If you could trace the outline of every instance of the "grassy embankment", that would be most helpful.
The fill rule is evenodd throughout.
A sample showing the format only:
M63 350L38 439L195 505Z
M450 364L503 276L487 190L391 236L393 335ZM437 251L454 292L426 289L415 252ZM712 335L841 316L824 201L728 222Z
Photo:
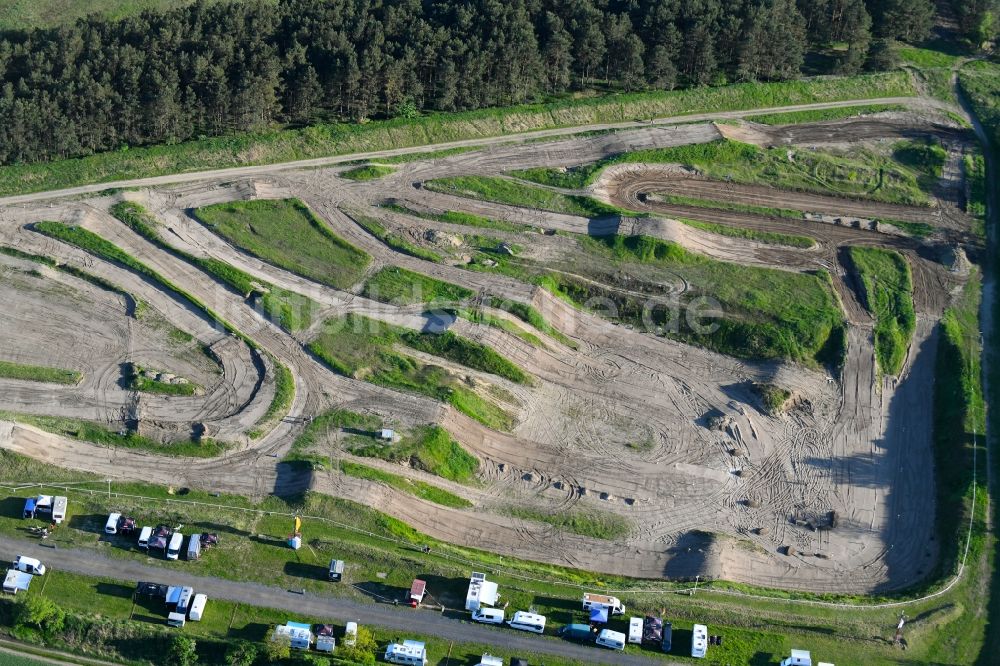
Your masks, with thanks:
M872 105L810 110L747 116L744 120L757 123L777 126L832 121L885 112L898 111L906 111L906 106L895 104L876 104Z
M373 164L371 165L361 166L349 169L338 173L341 178L357 181L366 181L380 178L395 172L394 168L382 165Z
M106 280L82 270L75 266L67 264L62 264L50 257L25 252L12 247L0 246L0 254L9 256L40 264L63 272L85 281L103 290L120 295L135 306L139 303L135 296Z
M142 367L134 363L130 363L127 378L129 387L133 390L142 392L176 396L189 396L194 395L200 390L198 386L190 382L174 383L157 378L159 373Z
M309 349L335 371L349 377L355 377L381 386L425 395L449 404L461 412L496 430L509 430L514 424L514 418L503 409L469 388L457 376L441 367L419 361L393 348L400 344L482 372L495 374L515 382L527 383L531 378L519 368L488 348L450 333L426 334L404 329L356 315L349 315L329 320L318 337L309 344Z
M245 342L255 353L264 354L252 340L216 313L199 299L105 239L81 227L70 226L59 222L43 221L35 224L32 228L40 233L77 247L95 256L125 267L157 284L176 297L191 304L217 326ZM283 364L272 358L275 377L275 394L264 416L256 423L254 428L249 434L253 437L258 436L275 423L290 408L294 395L294 384L290 372Z
M633 531L635 527L631 520L617 514L592 510L582 511L563 511L552 513L537 509L520 506L510 506L503 509L505 513L517 518L550 524L562 530L573 533L598 539L614 541L624 539Z
M376 458L392 462L407 462L414 468L460 483L470 483L478 470L478 460L466 451L443 429L437 426L421 426L406 432L398 432L400 439L396 442L385 442L378 438L382 428L386 426L382 418L374 414L363 414L341 409L332 409L314 418L297 437L285 461L305 461L322 466L340 447L357 456ZM337 436L331 441L330 435Z
M904 257L895 251L876 248L850 247L848 254L862 286L865 306L875 318L875 354L881 373L896 375L902 368L916 323L912 294L913 290L911 270Z
M349 212L350 217L367 232L395 251L438 264L442 261L442 257L435 252L419 246L407 240L401 234L389 232L381 222L368 216L354 212Z
M859 149L838 153L800 149L775 148L767 149L730 140L720 140L712 142L622 153L591 163L565 170L540 168L516 173L519 177L544 184L578 190L594 182L603 170L617 163L661 163L678 164L695 169L708 178L752 185L767 185L789 190L860 198L891 203L928 206L928 194L943 165L944 151L940 147L912 142L898 142L892 155L886 156L867 149Z
M282 289L220 260L209 257L198 257L177 248L165 242L159 233L159 222L146 210L136 202L124 201L111 206L110 213L134 231L162 249L199 268L242 297L256 302L258 308L267 318L275 321L287 331L294 332L308 328L312 321L312 316L320 307L307 297L292 291Z
M957 101L951 84L952 68L959 59L959 56L948 54L934 49L914 47L904 47L899 49L899 55L903 62L916 70L917 75L922 81L927 93L938 100L957 105Z
M200 208L195 211L195 217L213 231L237 247L262 260L301 276L334 288L344 290L348 289L360 279L371 260L370 256L336 235L302 201L290 200L260 200L223 203Z
M445 223L488 229L498 231L516 233L537 231L537 228L530 225L513 223L485 217L469 213L454 211L447 211L440 213L434 213L415 210L399 204L383 204L383 208L402 214Z
M674 243L647 237L610 236L594 238L582 236L578 240L585 253L611 264L611 271L620 270L643 276L651 284L672 283L680 276L689 287L679 303L680 312L671 312L668 308L648 307L649 296L605 290L593 284L555 273L543 277L541 281L545 287L579 307L595 296L612 299L616 306L616 319L645 329L652 325L669 336L741 358L783 358L806 363L838 363L843 349L843 322L827 273L804 274L746 266L714 260L688 251ZM706 331L685 324L689 305L694 307L692 316L698 313L700 296L714 298L722 308L718 313L714 307L702 309L703 314L713 315L704 322L711 325ZM632 289L641 289L642 285L632 284Z
M444 506L454 508L468 508L472 506L471 502L431 484L364 465L348 461L340 461L339 466L339 471L346 475L385 484L421 499Z
M766 244L806 249L815 246L815 241L809 237L783 233L762 231L741 227L730 226L725 224L706 222L679 217L678 221L688 226L719 235L750 240Z
M273 163L337 155L412 147L462 140L494 137L513 133L602 123L631 122L635 119L849 100L915 94L910 78L903 71L852 77L827 77L776 83L753 83L678 91L619 94L584 99L448 114L433 114L414 119L399 119L361 124L322 124L300 129L273 130L127 150L43 164L12 165L0 168L0 195L57 189L85 184L200 170Z
M424 187L433 191L470 198L529 208L539 209L591 218L613 215L637 215L632 212L605 204L593 198L586 196L564 194L547 189L536 187L499 177L483 176L456 176L430 180L424 183Z
M378 271L364 285L362 295L373 300L400 305L409 305L422 303L435 304L453 304L469 299L474 295L473 290L394 266L389 266Z
M0 377L4 378L70 385L78 384L82 379L82 373L72 370L18 363L0 360Z

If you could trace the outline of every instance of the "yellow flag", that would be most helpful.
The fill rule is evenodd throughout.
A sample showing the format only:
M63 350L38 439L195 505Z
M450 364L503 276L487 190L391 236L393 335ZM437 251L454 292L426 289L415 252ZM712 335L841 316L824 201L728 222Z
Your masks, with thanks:
M301 526L301 521L300 517L296 516L295 515L294 528L294 532L296 533L300 532Z

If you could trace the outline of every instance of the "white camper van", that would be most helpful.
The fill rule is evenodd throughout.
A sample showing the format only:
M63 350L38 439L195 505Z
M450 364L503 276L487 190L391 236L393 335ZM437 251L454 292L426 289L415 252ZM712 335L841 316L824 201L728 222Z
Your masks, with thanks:
M357 643L358 624L352 621L346 623L343 644L346 646L353 646Z
M44 575L46 572L46 567L37 559L21 555L18 555L13 562L13 569L23 573L35 575Z
M546 622L546 617L541 615L523 611L517 611L508 623L511 628L541 634L543 633Z
M183 534L179 532L175 532L171 537L166 553L166 559L171 560L178 560L183 542Z
M501 608L489 608L483 607L472 612L471 617L472 621L488 624L493 624L500 625L504 623L505 617L505 611Z
M118 528L118 524L121 514L119 513L111 513L108 518L104 529L105 533L111 535L117 534Z
M597 645L616 650L624 650L626 641L626 634L608 629L603 629L599 634L595 642Z
M386 662L408 666L426 666L427 662L425 643L411 640L404 640L402 644L394 643L387 646L384 658Z
M152 527L148 526L144 526L141 530L137 542L138 548L143 550L147 550L149 546L149 541L152 535Z

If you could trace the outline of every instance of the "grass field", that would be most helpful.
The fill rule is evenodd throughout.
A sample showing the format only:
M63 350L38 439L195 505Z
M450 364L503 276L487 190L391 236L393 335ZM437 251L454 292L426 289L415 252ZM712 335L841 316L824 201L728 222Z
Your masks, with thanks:
M906 106L892 104L878 104L872 105L834 108L758 115L745 117L746 121L770 125L787 125L829 121L855 117L859 116L892 111L906 111Z
M579 512L571 511L566 512L550 513L526 507L510 506L504 509L505 513L518 518L550 524L562 530L599 539L610 540L620 540L626 538L634 529L634 525L627 519L616 514L594 511Z
M621 153L596 162L582 165L568 170L535 169L519 174L537 182L568 188L582 188L594 182L606 167L621 163L667 163L683 165L697 170L708 178L747 184L762 184L784 189L837 195L911 205L928 205L928 191L933 184L928 179L941 167L934 162L940 156L932 147L906 142L897 142L894 156L885 156L864 148L843 152L777 148L765 149L731 140L720 140L707 143Z
M564 194L498 177L478 176L457 176L427 181L424 185L427 189L442 193L522 207L546 210L591 218L611 215L628 214L628 212L603 203L590 197Z
M463 301L473 296L473 292L466 288L398 267L390 266L380 270L367 281L362 292L365 297L382 302L403 305L424 303L431 304L448 304Z
M473 363L484 372L498 371L514 376L521 371L491 350L469 341L462 341L460 352L447 343L420 339L440 337L433 334L419 334L355 315L328 320L319 336L309 344L309 349L335 371L346 376L360 378L375 384L428 396L446 403L489 427L500 430L508 430L514 425L513 417L500 407L468 388L456 376L439 366L425 364L392 348L399 343L456 355L451 359L457 363Z
M375 219L352 211L350 215L353 220L369 233L377 238L393 250L421 259L437 263L442 262L442 257L437 253L412 243L399 234L389 232L382 223Z
M355 455L397 462L408 461L413 466L446 479L460 483L469 483L473 481L479 467L479 461L470 454L441 427L432 425L419 427L404 435L398 443L388 443L375 440L371 438L353 441L348 447L350 452ZM466 503L460 506L470 506Z
M115 152L43 164L15 165L0 168L0 195L64 188L90 183L255 164L265 164L336 155L411 147L461 140L494 137L512 133L602 123L631 122L637 119L859 99L914 95L912 80L903 71L852 77L825 77L776 83L749 83L721 87L609 95L600 97L450 114L431 114L414 119L400 119L362 124L327 124L298 129L265 131Z
M19 363L0 360L0 377L4 378L71 385L79 384L83 375L78 371Z
M312 316L319 308L318 304L303 295L276 287L229 264L213 258L195 256L169 245L160 237L159 222L144 208L135 202L125 201L113 205L109 210L113 215L137 233L162 249L196 266L244 298L255 299L257 310L289 332L295 332L309 327L312 322Z
M218 204L197 209L195 215L199 221L237 247L267 262L299 275L338 289L348 289L359 280L370 260L369 256L337 236L299 200L256 200Z
M10 30L65 25L94 13L113 19L134 15L146 10L163 10L190 4L194 0L70 0L0 0L0 30ZM219 0L207 0L214 3Z
M849 252L850 259L863 287L863 297L867 308L875 318L875 348L877 361L881 372L892 375L898 374L902 367L915 326L915 315L912 297L913 288L910 267L904 258L897 252L875 248L850 247Z
M555 274L543 278L543 285L580 306L593 296L609 297L617 306L613 318L644 328L653 326L670 336L741 358L784 358L810 364L839 362L843 318L834 297L828 275L786 272L718 261L686 250L677 244L643 236L612 236L595 238L580 236L577 241L590 256L614 263L610 270L621 269L640 276L651 285L675 282L681 276L689 288L675 311L667 307L648 309L648 296L630 296L615 292L599 292L590 284ZM703 327L690 325L689 309L693 317L696 309L707 316ZM614 274L602 275L590 268L587 276L614 284ZM718 306L698 300L702 296L714 299Z
M338 174L341 178L358 181L366 181L380 178L395 172L394 168L382 165L367 165L353 168L343 171Z

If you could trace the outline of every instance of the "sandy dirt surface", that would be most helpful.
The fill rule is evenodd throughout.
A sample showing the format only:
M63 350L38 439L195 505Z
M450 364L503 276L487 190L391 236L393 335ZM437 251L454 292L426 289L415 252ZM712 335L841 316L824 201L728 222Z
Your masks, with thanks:
M709 141L721 136L713 123L624 128L614 134L570 138L534 145L493 145L480 151L399 165L396 173L372 182L350 182L338 177L339 168L262 169L245 178L225 174L174 187L164 185L113 195L13 205L0 209L0 242L83 267L135 295L163 320L211 346L222 362L213 369L175 352L116 297L47 269L34 277L18 259L0 261L0 295L19 303L17 318L0 327L0 340L11 340L15 360L81 369L86 377L79 388L0 382L0 409L82 416L109 423L131 397L115 385L117 364L133 360L173 367L207 388L199 399L143 398L144 418L177 426L203 421L234 445L220 459L183 461L71 441L22 425L0 424L0 446L61 466L99 473L256 496L312 490L363 502L440 539L533 560L643 578L723 578L763 586L837 592L886 591L912 585L934 565L930 403L938 318L966 276L943 261L959 239L939 233L923 241L862 226L675 207L641 194L663 192L814 211L833 217L890 217L884 204L755 188L722 188L677 169L642 164L607 171L594 190L609 202L653 214L648 220L594 220L440 195L412 185L433 178L470 173L500 175L509 169L580 164L622 151ZM360 297L361 283L341 292L277 268L232 247L193 219L190 210L213 202L298 196L335 232L374 257L367 274L392 264L497 297L533 304L576 348L536 332L545 342L538 347L504 330L458 320L451 330L489 346L533 375L530 387L450 366L451 370L505 391L517 423L510 433L497 432L431 399L388 390L330 372L303 348L316 329L289 336L243 300L182 260L136 235L106 212L122 196L142 202L165 225L167 242L192 254L220 259L281 287L308 295L329 315L353 312L419 330L428 322L422 306L385 305ZM497 234L517 241L536 261L561 255L571 241L553 232L646 234L663 238L721 260L794 271L830 270L848 322L848 355L838 375L789 363L744 361L641 332L574 309L549 293L514 278L464 269L458 260L434 263L397 253L359 227L351 215L369 214L423 244L430 229L457 235L490 232L387 212L378 206L389 199L426 211L460 210L550 231ZM374 413L397 429L438 422L481 461L480 485L460 486L403 466L364 459L369 464L446 487L474 503L469 511L440 507L385 486L325 471L302 473L277 463L310 418L333 406ZM903 253L913 269L919 326L900 376L879 378L875 370L871 318L862 306L842 254L851 244L893 248ZM135 274L32 232L29 225L43 218L79 224L113 242L203 301L294 373L296 396L288 415L259 440L245 436L273 396L273 367L253 360L247 346L215 329L199 311ZM892 117L753 131L775 143L867 140L932 134L960 144L949 129ZM634 529L617 542L580 536L509 515L510 506L614 514ZM679 224L674 217L692 217L741 227L811 236L814 248L797 249L720 236ZM891 209L896 219L929 220L959 234L967 222L953 193L960 183L950 168L930 209ZM754 382L774 383L793 392L792 408L777 416L766 414L752 388ZM347 458L336 432L320 438L320 454ZM52 353L33 353L27 332L38 328L49 339ZM81 353L81 338L96 341L101 353ZM52 302L52 322L31 313ZM93 306L74 309L85 297Z

